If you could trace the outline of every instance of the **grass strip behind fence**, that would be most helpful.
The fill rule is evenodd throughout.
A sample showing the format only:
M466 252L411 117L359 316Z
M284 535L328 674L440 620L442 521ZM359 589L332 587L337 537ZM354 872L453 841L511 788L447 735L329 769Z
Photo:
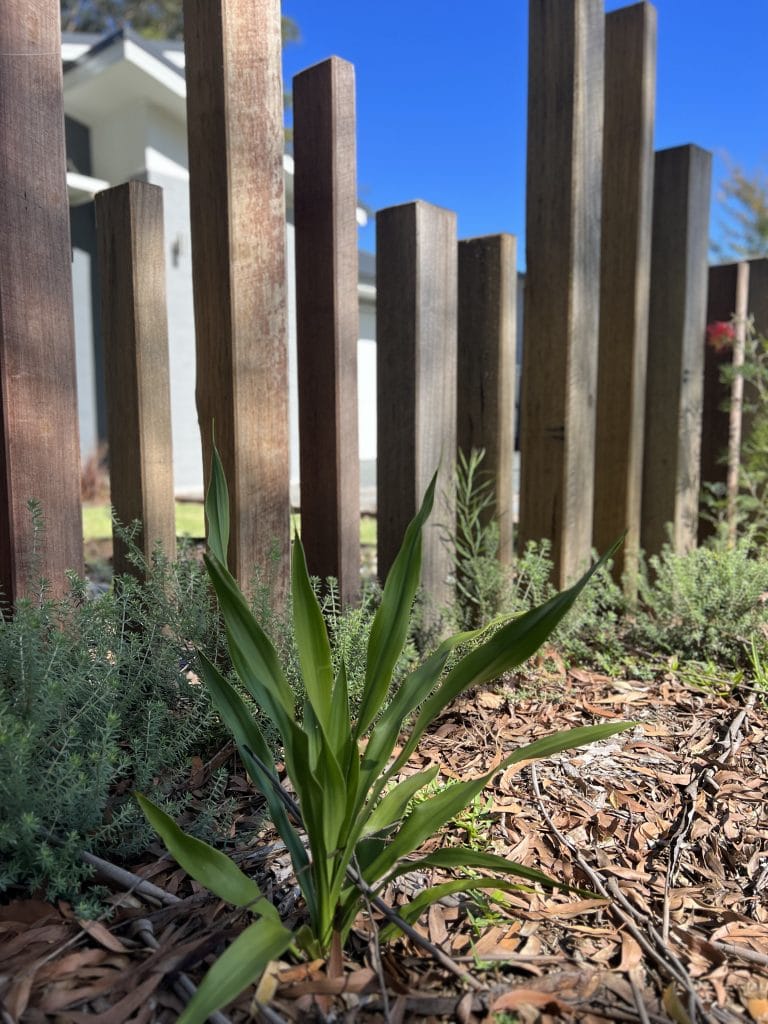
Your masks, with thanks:
M83 537L85 542L108 539L112 537L111 510L109 505L84 505L82 510L83 514ZM176 502L176 532L178 537L188 537L199 539L205 536L203 504L195 502ZM360 522L360 541L362 545L371 546L376 544L376 519L371 516L362 516ZM291 534L296 530L301 531L300 515L295 513L291 516Z

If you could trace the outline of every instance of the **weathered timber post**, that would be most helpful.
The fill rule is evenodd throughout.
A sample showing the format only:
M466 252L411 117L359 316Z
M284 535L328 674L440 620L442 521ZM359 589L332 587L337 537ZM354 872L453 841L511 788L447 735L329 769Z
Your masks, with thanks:
M650 3L639 3L606 15L605 62L605 129L603 158L599 349L596 424L593 544L602 553L626 530L626 539L614 559L614 575L618 582L624 576L626 592L631 596L636 592L639 549L647 356L654 157L653 144L656 67L656 10Z
M708 339L704 349L704 377L702 407L702 429L700 463L700 483L717 483L725 485L727 478L726 456L728 449L729 427L729 412L726 406L729 401L730 388L720 380L724 365L732 363L733 349L727 345L719 346ZM706 323L729 322L733 316L746 317L749 275L749 263L743 262L709 267L708 282ZM703 519L699 523L698 536L701 541L712 533L712 525Z
M527 257L521 421L520 545L541 538L551 539L555 580L560 586L572 580L589 563L592 539L595 414L597 372L603 112L604 16L602 0L534 0L530 4L526 240Z
M728 485L728 462L735 466L736 428L739 428L739 444L748 435L751 424L751 403L755 399L749 382L742 379L743 402L738 412L733 407L733 386L738 393L739 381L734 381L732 388L721 380L725 365L734 365L741 356L746 333L746 319L752 316L757 334L765 334L768 329L768 258L720 265L709 268L707 311L707 323L728 322L735 316L737 330L734 344L717 346L716 335L705 345L701 459L701 482ZM712 523L700 518L698 533L700 542L713 533ZM732 474L731 493L737 484ZM730 461L726 456L731 450Z
M749 260L750 274L749 284L748 313L754 317L754 326L758 335L768 336L768 258L763 257Z
M242 584L247 583L255 566L266 572L276 569L275 596L278 602L287 590L289 571L289 456L285 232L283 103L280 0L184 0L193 273L197 343L197 402L207 479L210 468L212 423L233 502L229 565Z
M516 354L516 307L517 301L516 238L508 233L460 241L458 249L458 349L457 446L467 454L474 448L485 448L484 469L493 475L496 501L495 512L499 525L499 559L508 564L513 558L513 528Z
M696 544L699 500L701 429L706 312L707 260L711 170L711 153L690 145L657 152L655 166L651 283L641 539L642 546L648 555L658 553L668 538L666 524L672 524L672 545L681 554Z
M379 576L383 579L393 563L408 524L418 507L434 471L440 467L433 514L424 532L422 582L433 617L451 600L452 559L440 535L453 532L455 509L451 486L451 472L456 449L457 268L456 215L451 212L420 201L381 210L377 215L377 507Z
M11 605L36 582L30 575L46 577L54 595L66 591L66 569L82 570L82 525L80 499L80 464L71 273L71 251L66 176L59 5L52 0L3 0L0 10L0 378L0 600ZM37 538L27 501L39 500L45 524L44 533Z
M295 175L294 184L302 537L310 572L321 577L337 577L343 604L357 600L360 587L360 486L357 389L357 349L359 333L357 211L354 66L334 57L295 76L293 88Z
M101 193L96 198L97 229L102 293L102 322L107 403L111 498L117 518L124 526L139 518L143 527L137 543L148 563L159 541L165 555L173 561L176 552L170 402L170 387L164 254L163 189L145 182L133 181ZM116 574L138 571L128 559L126 545L113 530L113 567Z

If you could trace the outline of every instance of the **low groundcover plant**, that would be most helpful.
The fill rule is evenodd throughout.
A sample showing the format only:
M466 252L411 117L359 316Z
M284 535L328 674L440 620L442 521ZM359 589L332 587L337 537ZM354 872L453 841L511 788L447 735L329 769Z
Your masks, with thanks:
M629 727L631 723L597 725L551 734L515 751L482 777L456 784L420 803L412 798L437 777L438 765L396 781L424 733L451 701L470 687L490 681L530 657L568 611L591 574L551 600L502 626L484 641L478 630L449 637L390 694L393 670L404 646L421 570L422 528L431 511L435 487L434 477L389 574L368 642L365 682L356 721L351 719L344 662L334 677L328 632L308 575L303 549L298 537L293 543L292 586L294 626L306 696L300 715L273 646L253 616L227 565L229 498L221 462L215 451L206 509L209 531L206 565L220 603L232 661L239 680L281 736L286 770L295 797L288 796L278 781L273 754L239 693L202 654L203 679L221 716L234 737L247 771L266 801L272 819L289 852L306 907L307 922L294 933L285 928L257 885L222 853L183 833L165 813L140 796L141 806L179 864L220 898L249 909L256 918L211 968L180 1021L197 1022L238 995L274 959L290 948L318 958L343 947L358 912L399 874L423 868L454 869L472 873L426 890L397 913L408 924L448 891L515 888L508 880L476 872L490 871L550 887L560 884L539 872L499 856L453 845L416 859L407 859L478 795L493 776L515 762L543 757L612 735ZM409 721L409 735L395 756L395 747ZM391 923L380 933L383 939L399 932ZM463 646L467 653L449 660ZM298 830L306 832L306 848Z

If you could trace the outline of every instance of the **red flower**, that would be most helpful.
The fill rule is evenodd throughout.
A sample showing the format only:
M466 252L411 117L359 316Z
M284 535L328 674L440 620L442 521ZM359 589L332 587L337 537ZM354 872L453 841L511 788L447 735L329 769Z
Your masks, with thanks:
M731 347L735 339L735 331L731 322L715 321L708 325L706 330L707 342L716 352L721 352Z

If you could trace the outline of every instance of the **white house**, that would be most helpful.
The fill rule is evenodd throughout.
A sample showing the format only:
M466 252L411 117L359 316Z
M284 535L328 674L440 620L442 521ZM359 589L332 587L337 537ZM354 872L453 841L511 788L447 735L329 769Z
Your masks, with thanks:
M202 464L195 401L195 359L189 210L184 53L182 43L149 41L125 28L106 37L66 33L62 40L68 169L68 186L71 214L81 451L86 458L106 435L105 408L101 354L99 295L93 196L100 190L132 179L144 180L163 187L167 260L167 294L175 487L178 495L199 496L202 492ZM371 253L360 253L359 301L360 305L359 379L360 453L363 483L373 483L371 469L376 450L375 333L375 262ZM293 160L287 154L284 159L286 185L289 316L289 345L292 484L298 483L298 430L295 327L293 195ZM367 214L359 209L358 220L363 225Z

